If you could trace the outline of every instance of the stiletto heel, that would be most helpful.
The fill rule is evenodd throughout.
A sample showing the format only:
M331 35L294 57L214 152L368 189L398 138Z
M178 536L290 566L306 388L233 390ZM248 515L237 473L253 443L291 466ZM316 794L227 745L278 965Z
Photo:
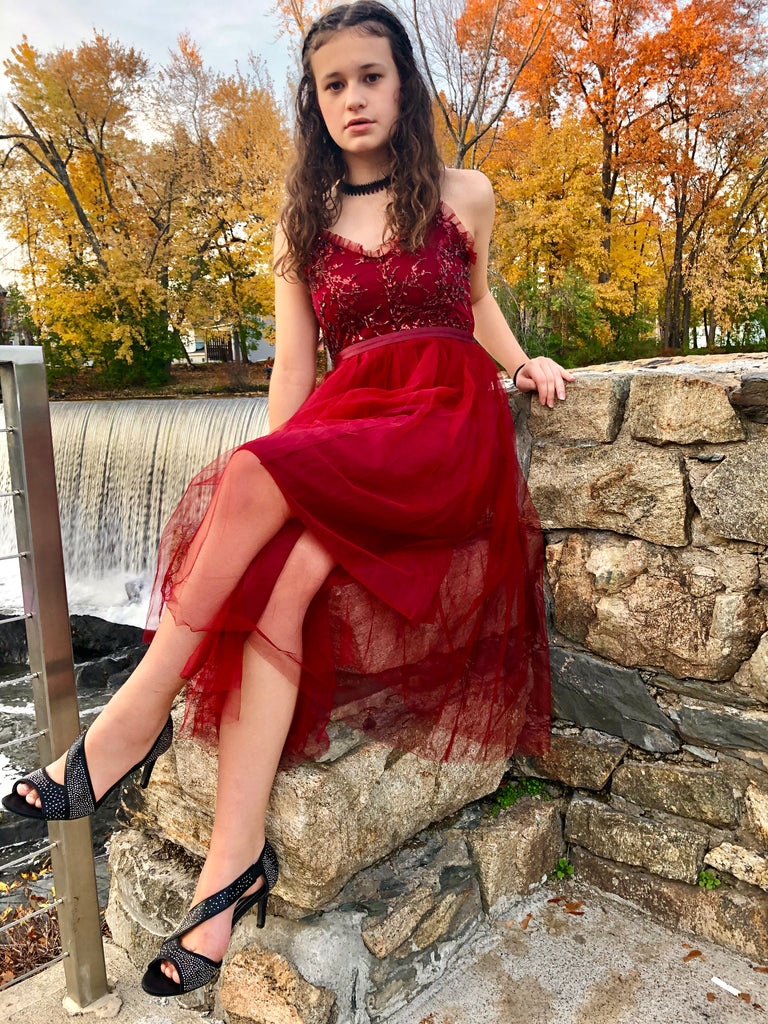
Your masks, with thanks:
M72 820L90 815L96 810L117 786L138 768L143 766L141 785L146 789L155 761L172 746L173 723L170 714L168 720L146 756L121 777L96 801L84 749L86 730L75 740L68 752L65 766L64 783L60 784L51 779L45 768L38 769L16 781L11 792L2 798L2 804L8 810L21 816L45 820ZM18 791L18 786L23 783L30 785L37 793L41 802L41 808L27 802Z
M146 789L148 785L156 762L153 760L147 762L144 766L139 784L142 789Z
M275 852L267 840L257 861L230 885L192 907L176 930L162 943L159 954L149 965L142 979L142 989L149 994L161 997L183 994L207 984L214 978L222 963L214 961L183 946L180 940L188 931L234 905L231 929L254 904L258 904L257 927L264 927L267 899L278 878L278 864ZM176 983L161 971L163 961L169 962L176 968L180 981ZM265 884L253 894L242 896L263 875Z

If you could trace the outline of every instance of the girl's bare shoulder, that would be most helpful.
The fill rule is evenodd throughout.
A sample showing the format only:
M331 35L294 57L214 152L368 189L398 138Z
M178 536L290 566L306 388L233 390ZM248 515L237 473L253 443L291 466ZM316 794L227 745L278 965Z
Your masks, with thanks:
M489 180L480 170L468 169L446 168L443 181L442 199L475 234L489 231L493 220L495 205L493 189Z

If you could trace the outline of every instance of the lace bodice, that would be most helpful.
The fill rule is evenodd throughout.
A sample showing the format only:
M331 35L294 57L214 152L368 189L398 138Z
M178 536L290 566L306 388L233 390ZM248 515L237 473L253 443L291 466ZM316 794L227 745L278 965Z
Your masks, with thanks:
M412 254L395 245L385 245L376 250L367 250L358 244L326 230L318 238L307 273L313 304L325 342L334 361L345 346L395 331L416 327L449 326L472 333L474 324L470 295L469 269L475 258L471 237L451 210L443 203L421 248Z

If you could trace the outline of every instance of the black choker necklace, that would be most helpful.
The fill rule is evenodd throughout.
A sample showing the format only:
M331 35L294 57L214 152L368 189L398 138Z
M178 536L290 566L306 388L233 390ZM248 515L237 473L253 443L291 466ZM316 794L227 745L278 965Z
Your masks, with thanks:
M387 175L377 180L364 184L359 185L351 184L343 180L340 181L339 186L342 193L348 196L355 196L370 195L388 188L391 182L391 176Z

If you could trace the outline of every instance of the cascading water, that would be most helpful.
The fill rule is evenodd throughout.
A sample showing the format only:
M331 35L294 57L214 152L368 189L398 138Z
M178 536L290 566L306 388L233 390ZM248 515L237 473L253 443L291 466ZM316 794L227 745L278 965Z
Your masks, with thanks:
M267 432L267 399L262 396L251 398L54 403L50 410L70 612L94 614L109 620L143 626L161 530L194 474L219 455ZM30 736L34 730L34 713L28 683L18 681L21 668L0 670L0 742ZM7 815L0 816L0 861L10 854L32 856L43 840L44 826ZM35 743L31 740L13 748L9 756L0 751L0 792L7 792L22 769L36 763ZM21 608L21 589L16 561L0 561L0 612ZM17 550L11 502L6 498L0 505L0 556ZM81 724L87 726L108 697L104 690L78 687ZM93 823L97 850L114 826L116 794L98 811ZM0 442L0 493L10 490L6 445Z
M148 588L153 576L160 532L193 475L216 456L267 432L267 399L261 396L252 398L53 403L50 409L70 610L94 613L115 621L143 624ZM16 608L21 601L16 572L13 568L0 584L0 608ZM0 552L16 549L10 506L0 521ZM0 491L10 489L5 447L1 446Z

